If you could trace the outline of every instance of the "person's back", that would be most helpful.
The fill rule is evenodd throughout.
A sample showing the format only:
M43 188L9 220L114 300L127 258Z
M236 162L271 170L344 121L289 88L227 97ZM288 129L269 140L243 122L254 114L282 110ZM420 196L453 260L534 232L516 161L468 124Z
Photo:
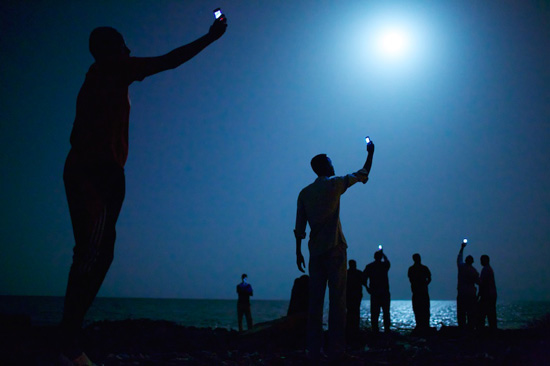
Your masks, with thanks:
M307 313L308 307L309 275L303 275L295 279L291 292L291 297L287 315L288 316L301 313Z
M458 266L458 280L457 289L459 294L466 296L476 297L476 289L475 285L479 283L479 274L475 268L471 264L467 263L462 263L464 264Z
M429 270L426 266L419 263L416 263L410 267L409 266L408 275L411 286L411 292L419 294L424 293L428 293L428 285L431 278L431 274Z
M90 67L77 98L76 114L70 139L72 148L82 157L107 162L114 162L121 166L125 164L128 152L128 132L130 105L128 94L128 87L133 81L142 79L146 75L140 76L131 74L132 67L130 66L135 58L129 58L95 63Z
M301 204L311 230L310 233L309 248L311 255L320 254L330 249L336 243L347 245L342 230L339 216L340 208L340 197L347 189L352 184L357 180L350 182L348 176L339 177L319 177L312 183L306 187L300 192L298 200Z
M239 304L250 304L250 298L253 294L252 286L246 282L242 282L237 285L238 300Z
M494 272L491 266L488 264L482 267L481 273L479 277L479 295L482 297L487 297L491 298L497 296L496 283L495 284Z
M375 261L368 264L365 268L364 273L365 277L370 278L369 291L371 295L383 294L383 295L389 292L389 283L388 274L390 267L390 261Z
M355 261L351 260L349 262L349 266L347 274L347 287L346 291L348 304L350 302L361 301L362 295L362 291L364 280L364 276L362 271L358 270L356 266Z

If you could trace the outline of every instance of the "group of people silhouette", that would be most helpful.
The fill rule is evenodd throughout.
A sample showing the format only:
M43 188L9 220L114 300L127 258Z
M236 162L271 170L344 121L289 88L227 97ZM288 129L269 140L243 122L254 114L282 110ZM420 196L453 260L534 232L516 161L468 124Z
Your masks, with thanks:
M100 288L113 259L116 232L115 228L125 195L125 178L124 167L128 154L128 135L130 108L128 89L133 82L179 66L194 57L224 34L227 27L227 17L219 16L205 35L164 55L153 57L132 57L122 35L112 27L99 27L90 32L89 49L94 59L77 97L76 114L70 138L71 148L66 159L63 176L75 241L72 263L69 274L61 325L61 363L68 365L93 365L78 342L85 316ZM351 260L347 271L347 246L340 222L340 196L356 183L368 181L373 159L374 143L367 140L367 157L362 168L356 172L343 176L336 176L331 159L325 154L320 154L311 159L311 166L318 178L301 191L298 197L295 230L297 267L303 273L306 265L301 248L301 241L306 238L306 225L310 226L308 247L309 253L307 344L308 357L314 364L321 356L323 307L327 283L329 290L329 357L336 360L346 357L345 347L346 322L350 331L359 330L359 307L362 296L358 290L365 286L371 296L372 328L378 331L378 316L382 308L385 332L390 328L390 298L388 276L390 262L382 250L375 252L375 261L366 266L363 272L357 270L355 261ZM459 274L458 317L460 326L470 326L476 322L475 310L476 298L475 284L480 285L479 318L488 317L490 326L496 327L496 290L488 256L483 256L481 262L484 267L480 276L472 266L473 258L469 256L462 262L463 246L458 257ZM409 269L417 325L429 327L429 298L427 288L430 281L429 270L420 263L420 255L414 255L415 264ZM237 286L239 327L242 331L242 316L246 317L248 328L252 327L249 298L254 294L243 273L241 283ZM305 306L304 302L291 302L291 307Z
M374 261L368 264L362 272L358 270L356 261L351 259L346 272L347 245L340 222L340 196L358 181L364 184L368 181L373 159L374 145L373 140L367 139L367 158L362 169L344 176L336 176L332 162L325 154L316 155L311 161L311 166L318 178L301 191L298 197L295 230L297 268L304 273L305 261L301 251L301 241L306 237L305 226L310 225L309 243L309 297L307 331L307 352L313 363L318 362L322 354L322 321L325 292L328 284L329 292L328 346L328 357L335 360L345 359L346 333L349 341L360 328L360 309L363 285L370 295L371 326L374 332L379 332L379 316L382 309L384 332L390 332L390 304L391 300L388 276L390 262L381 247L374 254ZM487 254L480 257L483 268L481 275L472 267L473 257L467 256L465 264L462 258L466 243L463 243L457 259L458 273L457 317L459 328L481 327L487 317L491 328L496 328L496 289L493 272ZM422 264L420 254L416 253L412 256L414 263L408 270L408 277L411 285L413 310L415 315L416 330L429 330L430 306L428 287L431 281L430 269ZM476 289L476 283L479 287L479 294Z

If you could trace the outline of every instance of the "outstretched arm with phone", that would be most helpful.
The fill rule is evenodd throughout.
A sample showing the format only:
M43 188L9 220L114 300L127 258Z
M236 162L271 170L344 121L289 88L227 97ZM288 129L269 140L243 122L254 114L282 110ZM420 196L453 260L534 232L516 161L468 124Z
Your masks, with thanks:
M368 153L367 158L363 167L364 170L366 170L367 175L367 177L370 172L372 165L374 151L374 147L375 148L373 143L372 140L367 144L367 151Z
M211 26L208 33L192 42L177 48L164 55L153 57L132 57L135 74L140 76L137 79L139 80L163 71L176 68L191 59L212 43L221 37L225 33L227 26L226 17L215 20Z

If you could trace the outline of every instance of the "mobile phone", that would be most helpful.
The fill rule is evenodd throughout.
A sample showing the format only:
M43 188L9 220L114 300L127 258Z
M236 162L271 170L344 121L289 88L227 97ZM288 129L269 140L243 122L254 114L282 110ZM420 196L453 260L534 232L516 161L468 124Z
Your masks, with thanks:
M372 143L371 142L370 137L368 136L365 137L366 144Z
M465 238L464 240L463 238L463 244L467 244L468 242L469 241Z
M224 19L224 15L221 9L222 8L216 8L213 12L215 19L223 20Z
M382 250L382 245L379 245L378 248L380 250Z

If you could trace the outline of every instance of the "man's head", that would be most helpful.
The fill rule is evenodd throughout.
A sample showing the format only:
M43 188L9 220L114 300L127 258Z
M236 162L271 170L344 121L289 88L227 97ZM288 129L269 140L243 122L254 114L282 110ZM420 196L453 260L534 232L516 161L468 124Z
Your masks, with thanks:
M381 261L381 260L383 257L383 255L381 251L379 250L374 253L374 257L375 261Z
M130 56L130 51L126 45L122 36L118 31L111 27L98 27L91 32L89 40L89 48L91 53L96 61L110 60Z
M416 253L414 254L413 254L412 258L415 264L421 264L421 258L420 254Z
M242 274L241 278L243 281L247 278L247 274Z
M489 265L490 259L488 255L482 255L480 258L480 262L482 266L486 266Z
M355 269L357 268L357 264L355 260L351 259L353 260L349 260L349 269Z
M332 166L332 161L328 158L326 154L319 154L314 157L311 161L311 166L314 172L319 176L324 176L329 177L335 175L333 164Z
M472 265L474 262L474 258L470 255L468 255L465 260L465 263L469 265Z

